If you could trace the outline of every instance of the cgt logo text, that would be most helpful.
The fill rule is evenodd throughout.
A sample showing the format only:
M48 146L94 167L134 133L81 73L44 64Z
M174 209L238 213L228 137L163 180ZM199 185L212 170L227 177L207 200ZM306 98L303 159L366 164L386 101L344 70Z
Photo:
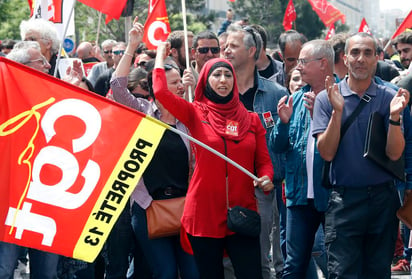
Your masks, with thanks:
M5 225L11 226L10 234L15 227L15 239L21 239L24 231L32 231L43 235L42 245L52 246L56 231L56 221L49 217L41 215L31 211L33 201L67 209L75 209L83 205L92 193L99 180L100 174L100 166L94 161L89 159L84 168L80 169L76 154L90 147L95 141L101 129L102 119L97 109L87 102L76 99L66 99L53 104L55 99L51 98L45 102L35 106L30 110L17 115L0 126L0 136L5 136L13 133L20 128L33 117L37 120L37 129L28 144L26 149L20 154L18 163L27 165L28 169L32 171L29 175L24 193L28 192L26 197L21 197L17 208L9 207ZM78 138L71 139L71 149L67 150L59 146L47 145L42 148L34 159L31 167L31 160L35 147L34 142L40 127L45 136L46 143L50 143L53 137L57 137L54 127L55 123L63 116L71 116L80 119L85 127L84 133ZM61 179L54 185L44 185L39 176L45 165L51 165L57 167L61 172ZM84 183L78 193L71 193L67 191L77 181L79 174L83 177ZM36 110L52 104L47 110L39 123L40 113ZM9 126L13 128L7 130Z

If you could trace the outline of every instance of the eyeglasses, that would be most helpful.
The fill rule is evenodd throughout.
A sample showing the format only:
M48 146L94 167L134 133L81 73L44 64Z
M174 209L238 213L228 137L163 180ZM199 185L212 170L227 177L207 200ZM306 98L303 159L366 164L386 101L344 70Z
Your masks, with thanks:
M305 65L313 61L317 61L323 59L323 57L319 58L309 59L297 59L297 64L300 64L304 66Z
M114 53L113 52L112 50L104 50L104 52L103 50L104 54Z
M220 50L219 47L200 47L196 49L198 50L198 52L202 54L207 54L209 51L210 50L212 54L218 54Z
M40 58L32 60L27 61L29 62L23 63L25 65L30 63L41 62L42 62L43 67L44 66L48 64L49 64L49 63L45 57L43 56L40 57Z
M249 26L245 26L244 28L243 26L243 30L244 30L252 35L254 43L255 43L255 46L257 46L257 41L255 32L256 32L253 28Z
M125 50L115 50L117 51L113 51L112 50L113 54L118 55L122 54L122 56L125 52Z
M176 65L168 64L164 64L164 68L166 72L167 71L174 69L179 70L178 67L174 66Z
M25 41L37 41L40 39L35 37L34 37L30 36L32 37L28 37L23 40Z
M142 61L142 62L137 63L137 66L144 68L146 64L146 61Z

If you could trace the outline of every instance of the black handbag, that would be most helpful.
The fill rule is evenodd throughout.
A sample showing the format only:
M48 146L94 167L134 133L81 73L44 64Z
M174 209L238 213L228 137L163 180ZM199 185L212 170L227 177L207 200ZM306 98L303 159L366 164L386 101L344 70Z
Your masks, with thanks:
M227 224L229 229L234 232L244 235L248 236L255 237L259 236L261 229L261 221L259 213L253 210L249 209L240 206L236 206L228 209L227 218Z
M236 233L247 236L254 237L259 236L261 229L261 221L260 216L258 212L250 209L239 206L229 207L228 188L228 180L226 176L226 190L227 212L227 225L230 230Z

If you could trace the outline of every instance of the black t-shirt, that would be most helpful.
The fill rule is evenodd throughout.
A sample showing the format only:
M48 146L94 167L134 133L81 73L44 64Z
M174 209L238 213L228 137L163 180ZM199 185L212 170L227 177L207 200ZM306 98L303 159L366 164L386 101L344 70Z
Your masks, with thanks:
M100 75L99 76L97 79L95 86L95 92L100 95L105 97L107 94L110 88L110 82L112 75L114 71L114 68L109 68L111 69L108 69Z
M186 193L188 186L189 166L188 151L181 137L177 134L169 130L166 130L154 154L153 158L144 172L143 177L145 185L150 194L153 195L156 191L164 189L167 187L173 187L171 188L182 190Z
M240 101L242 102L248 111L254 111L253 106L254 101L254 97L256 93L258 87L258 83L256 71L255 69L254 82L254 83L253 87L249 88L245 93L241 94L239 94Z
M268 67L263 70L259 71L260 76L264 77L264 78L268 79L274 75L275 73L273 63L269 63Z

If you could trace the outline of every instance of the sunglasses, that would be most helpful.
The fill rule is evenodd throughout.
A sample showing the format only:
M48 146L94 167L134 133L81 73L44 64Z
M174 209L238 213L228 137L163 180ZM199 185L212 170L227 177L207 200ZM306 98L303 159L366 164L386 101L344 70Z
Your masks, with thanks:
M255 32L256 32L253 28L249 26L245 26L244 28L243 26L243 30L244 30L250 34L252 35L253 40L255 44L256 47L257 45L257 41Z
M218 54L220 51L219 47L200 47L196 49L198 50L198 52L202 54L207 54L209 51L210 50L212 54Z
M115 50L117 51L113 51L112 50L113 54L118 55L122 54L122 56L125 52L125 50Z
M114 53L113 52L112 50L106 50L102 52L104 52L104 54Z
M176 66L169 64L165 64L164 67L165 71L168 71L174 69L179 70Z
M146 64L146 61L141 61L143 62L139 62L137 65L137 66L142 67L144 68Z

